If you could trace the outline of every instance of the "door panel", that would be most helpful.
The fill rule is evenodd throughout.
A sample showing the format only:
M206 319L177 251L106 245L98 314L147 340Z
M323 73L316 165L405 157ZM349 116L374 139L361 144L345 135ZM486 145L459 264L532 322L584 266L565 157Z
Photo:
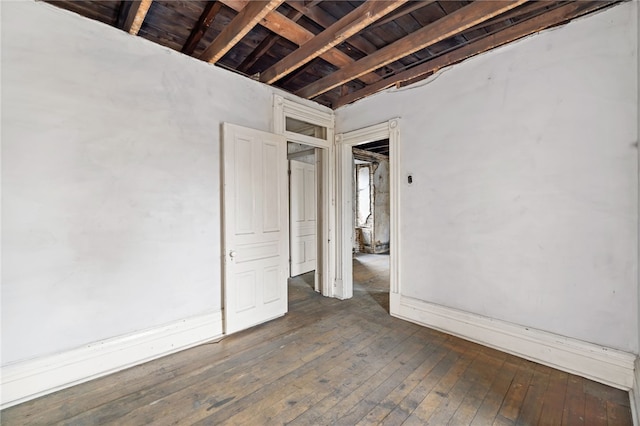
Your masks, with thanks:
M281 231L281 219L286 211L286 203L285 209L281 211L281 198L286 197L286 192L282 193L281 182L283 172L286 177L286 171L278 170L278 148L277 144L271 143L265 143L263 146L263 154L262 158L263 170L263 218L263 232L277 232ZM285 144L285 159L286 157L286 142Z
M224 274L224 303L225 333L230 334L283 315L287 310L287 273L288 245L286 140L281 136L224 123L223 128L223 166Z
M315 270L316 266L316 235L317 231L316 216L316 197L317 192L315 166L307 163L290 160L290 194L291 258L291 277Z

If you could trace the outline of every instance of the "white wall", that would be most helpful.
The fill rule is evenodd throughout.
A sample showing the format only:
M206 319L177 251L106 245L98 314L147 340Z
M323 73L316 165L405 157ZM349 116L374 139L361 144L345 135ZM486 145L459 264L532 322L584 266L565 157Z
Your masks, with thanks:
M629 2L554 30L544 32L445 70L425 83L379 94L337 111L337 132L345 132L401 116L401 176L412 173L414 184L400 189L402 295L638 354L638 259L637 52L638 48L636 2Z
M635 368L634 382L631 394L631 407L635 425L640 424L640 356L636 357ZM639 347L640 345L640 266L638 269L638 323L637 328ZM636 53L637 69L640 73L640 41ZM640 135L640 104L637 111L638 134ZM640 201L640 168L638 171L638 196ZM637 22L640 22L640 7L637 6L637 0L636 5ZM639 253L637 253L638 257L638 262L640 265L640 233L639 231L638 236ZM640 103L640 83L637 85L639 105ZM640 166L640 150L638 150L638 163ZM640 39L640 27L638 30L638 36ZM638 218L640 231L640 213Z
M106 26L40 2L2 2L2 364L6 364L61 351L98 341L221 309L220 226L220 124L224 121L270 131L273 89Z

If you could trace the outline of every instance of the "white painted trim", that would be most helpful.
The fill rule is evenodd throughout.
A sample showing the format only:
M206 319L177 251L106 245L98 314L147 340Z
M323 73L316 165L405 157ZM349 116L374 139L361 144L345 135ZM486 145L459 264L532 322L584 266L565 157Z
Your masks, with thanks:
M401 217L400 212L402 175L401 170L400 129L400 119L396 118L389 121L389 137L390 159L390 192L390 241L390 264L390 296L399 294L401 287L401 270L400 266L401 252ZM394 313L393 312L390 305L390 313Z
M334 177L335 173L334 156L334 115L332 111L325 111L317 109L286 99L279 95L273 95L273 112L272 129L275 134L284 135L288 141L305 144L320 149L320 163L317 167L317 174L320 191L318 199L318 240L317 263L321 265L316 274L316 284L320 289L323 295L329 297L336 297L334 285L335 273L335 239L332 234L335 227ZM325 127L327 131L326 139L316 138L286 131L286 117L291 117L312 124Z
M283 134L286 138L289 141L298 143L314 147L323 148L331 148L331 143L327 140L305 135L289 131L285 131Z
M344 142L344 134L339 134L336 138L336 179L337 183L336 190L336 234L337 238L336 247L336 293L340 299L350 299L353 295L353 274L352 255L353 237L351 229L351 224L353 224L353 197L351 184L353 177L351 176L353 159L351 150L352 145Z
M353 221L352 166L353 161L352 148L357 145L389 138L390 160L390 296L392 300L400 292L400 216L399 212L400 200L400 149L399 118L394 118L389 121L337 135L336 140L336 165L337 181L336 232L338 240L336 245L337 271L336 283L340 284L336 289L337 297L344 299L352 298L353 292L352 249L353 239L352 225ZM393 315L393 303L390 311Z
M1 397L0 408L6 408L46 394L103 376L176 352L207 342L222 336L222 312L217 312L180 320L163 326L129 334L98 342L60 353L6 365L1 368Z
M629 393L631 410L632 412L633 424L636 426L640 426L640 420L639 416L640 412L640 356L636 358L634 375L633 386Z
M389 122L384 122L379 124L356 130L350 131L345 133L341 133L340 143L343 145L347 145L351 146L373 142L388 138L390 133L390 127Z
M539 330L510 323L426 302L401 295L395 299L396 306L391 315L432 328L546 365L618 388L628 391L632 388L634 380L634 363L636 356L632 354Z
M312 124L332 129L334 129L334 113L330 110L326 111L318 109L289 100L279 95L274 95L274 105L273 128L273 132L277 134L284 134L286 127L286 117L289 117ZM334 139L326 137L330 142Z

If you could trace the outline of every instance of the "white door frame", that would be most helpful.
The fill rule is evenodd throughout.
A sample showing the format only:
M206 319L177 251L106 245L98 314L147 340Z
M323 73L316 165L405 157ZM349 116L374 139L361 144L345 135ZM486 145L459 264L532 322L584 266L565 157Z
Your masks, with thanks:
M353 159L352 148L357 145L389 138L390 192L390 311L392 315L398 310L400 289L400 217L399 213L400 197L400 182L399 118L395 118L386 122L353 131L343 133L336 135L337 168L337 221L336 226L338 241L336 245L337 255L336 297L343 299L351 298L353 294L353 275L352 260L353 234L353 190L352 186L353 174Z
M318 148L320 155L316 155L316 173L318 185L320 189L317 199L318 211L317 219L318 229L317 235L318 249L316 255L316 290L320 290L323 295L329 297L338 297L334 286L335 256L335 242L332 233L335 228L334 189L334 178L335 174L334 157L334 117L331 111L322 111L285 99L279 95L274 95L272 129L273 133L286 136L287 141L300 143ZM326 140L291 132L286 130L286 117L288 117L327 128Z

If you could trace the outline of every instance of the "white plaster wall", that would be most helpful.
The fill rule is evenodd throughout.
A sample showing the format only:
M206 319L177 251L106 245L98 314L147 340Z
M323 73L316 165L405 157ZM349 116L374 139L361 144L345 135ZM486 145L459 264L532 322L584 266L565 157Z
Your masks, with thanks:
M638 353L638 207L638 160L637 151L638 85L637 52L638 47L637 2L629 2L459 64L422 84L379 94L337 111L337 132L345 132L400 116L402 177L411 171L415 184L401 187L401 293L411 297L627 351Z
M2 2L2 364L51 353L221 309L220 209L220 123L224 121L270 131L273 89L106 26L40 2Z
M375 168L373 177L374 193L374 210L375 214L374 233L374 245L378 247L378 252L382 254L389 247L390 239L390 188L389 161L385 160L379 160Z

